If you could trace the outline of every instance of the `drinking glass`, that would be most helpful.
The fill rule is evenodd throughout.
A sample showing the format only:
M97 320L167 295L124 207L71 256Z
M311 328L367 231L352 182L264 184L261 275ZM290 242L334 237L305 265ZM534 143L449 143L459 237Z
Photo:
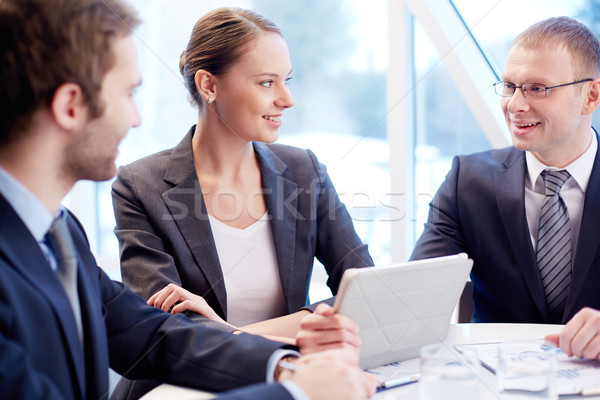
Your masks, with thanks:
M479 399L480 388L477 373L480 367L479 360L474 350L464 350L459 354L443 343L437 343L424 346L421 350L419 392L421 400L448 400Z

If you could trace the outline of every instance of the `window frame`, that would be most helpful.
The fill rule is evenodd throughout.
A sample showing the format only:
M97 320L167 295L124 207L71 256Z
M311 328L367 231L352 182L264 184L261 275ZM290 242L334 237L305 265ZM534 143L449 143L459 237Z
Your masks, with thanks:
M388 140L390 144L390 154L395 154L390 160L390 172L392 192L403 196L395 196L392 206L405 210L405 218L392 222L391 239L391 252L392 262L403 262L408 258L416 240L415 235L416 212L415 173L415 137L416 133L415 116L416 103L413 88L420 82L415 82L414 63L414 19L419 21L435 47L451 77L458 88L472 114L494 148L506 147L511 144L497 97L491 87L492 83L496 81L498 76L470 32L451 0L404 0L400 2L389 2L390 53L387 88L388 94Z

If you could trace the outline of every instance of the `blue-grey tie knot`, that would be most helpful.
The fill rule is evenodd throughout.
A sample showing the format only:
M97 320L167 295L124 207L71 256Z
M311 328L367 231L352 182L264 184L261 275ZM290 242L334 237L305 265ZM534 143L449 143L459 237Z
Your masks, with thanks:
M76 260L73 242L67 226L66 220L59 216L54 219L54 220L46 236L46 239L49 244L59 263L66 261Z
M77 274L78 262L72 238L67 225L67 221L59 215L54 220L46 236L46 240L56 259L57 263L57 276L60 282L63 287L71 305L78 331L80 344L83 344L83 332L80 306L79 302L77 282Z
M545 195L548 196L558 195L561 189L565 182L569 179L571 175L565 170L560 170L554 171L546 170L541 172L541 174L545 184Z

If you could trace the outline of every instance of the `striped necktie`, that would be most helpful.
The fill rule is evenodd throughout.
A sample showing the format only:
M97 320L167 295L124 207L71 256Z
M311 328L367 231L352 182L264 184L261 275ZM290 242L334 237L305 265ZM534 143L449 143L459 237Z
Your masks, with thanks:
M537 262L545 292L551 323L561 323L571 279L571 265L572 261L571 250L571 234L569 217L566 206L560 195L560 191L564 183L570 178L570 174L564 170L559 171L543 171L541 174L545 184L545 198L541 210L538 230L537 253Z
M65 291L70 302L77 326L80 343L83 344L83 334L80 307L77 288L77 260L72 239L67 226L65 219L58 215L54 220L46 236L47 241L57 261L57 275Z

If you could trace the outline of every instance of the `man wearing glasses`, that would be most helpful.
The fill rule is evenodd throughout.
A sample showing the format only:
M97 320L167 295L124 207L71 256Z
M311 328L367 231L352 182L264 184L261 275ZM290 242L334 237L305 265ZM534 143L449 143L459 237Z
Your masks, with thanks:
M600 308L600 165L597 134L592 127L592 114L600 102L600 43L591 30L573 19L560 16L537 23L520 34L512 43L501 80L493 85L496 93L501 96L501 104L513 142L512 147L454 158L451 170L430 205L428 221L411 257L415 259L465 252L475 261L472 272L474 309L472 320L476 322L565 323L584 307Z

